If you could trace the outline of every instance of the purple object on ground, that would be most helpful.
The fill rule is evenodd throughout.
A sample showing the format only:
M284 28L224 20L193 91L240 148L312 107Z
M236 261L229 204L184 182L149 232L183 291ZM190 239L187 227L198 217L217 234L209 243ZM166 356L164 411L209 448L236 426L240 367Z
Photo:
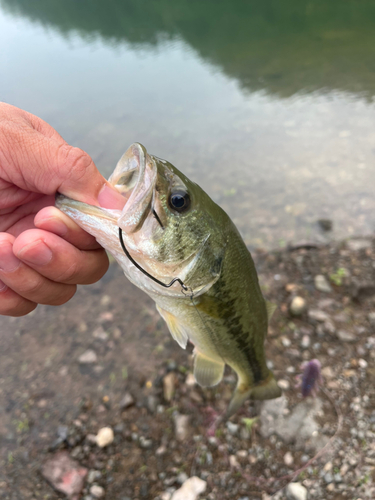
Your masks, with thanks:
M317 359L313 359L303 364L303 372L300 377L301 381L300 383L301 391L303 397L307 397L311 395L316 397L316 394L323 382L321 374L321 364Z

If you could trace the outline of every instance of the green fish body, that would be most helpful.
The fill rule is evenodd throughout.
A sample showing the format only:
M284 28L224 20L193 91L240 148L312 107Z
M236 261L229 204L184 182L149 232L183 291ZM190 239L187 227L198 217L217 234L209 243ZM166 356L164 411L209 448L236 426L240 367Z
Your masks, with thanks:
M255 267L250 253L230 218L199 186L188 179L170 163L150 155L141 144L133 144L121 158L109 182L125 196L126 203L122 211L104 209L86 204L58 195L56 205L88 232L93 235L102 246L112 253L130 280L152 297L172 336L183 349L190 340L194 345L194 373L197 383L204 387L215 386L221 381L226 363L238 374L237 386L227 412L227 417L235 413L246 399L271 399L281 396L281 391L266 363L264 345L270 312L261 292ZM162 283L169 284L176 276L184 283L185 289L177 281L169 288L163 287L138 269L131 260ZM123 242L132 260L125 255L119 240L118 228L122 229Z

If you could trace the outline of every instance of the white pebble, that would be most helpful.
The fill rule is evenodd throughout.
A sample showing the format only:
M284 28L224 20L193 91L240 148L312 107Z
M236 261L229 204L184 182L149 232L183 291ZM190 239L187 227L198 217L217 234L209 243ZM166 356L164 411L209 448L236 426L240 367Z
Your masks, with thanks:
M82 364L89 364L96 363L97 359L97 355L96 354L93 350L89 349L79 356L78 361Z
M288 390L290 388L290 384L288 380L283 379L279 379L281 380L278 380L278 386L283 390Z
M90 494L95 498L101 498L104 496L105 492L104 488L98 485L92 485L90 489Z
M285 465L289 466L293 464L294 460L293 456L292 456L291 452L287 451L284 456L284 461Z
M113 430L109 427L104 427L99 430L97 435L96 437L96 441L97 445L101 448L103 448L107 446L112 443L114 439L114 435Z
M290 310L291 314L295 316L299 316L303 314L306 309L306 303L305 299L299 296L295 296L297 297L294 297L290 305Z

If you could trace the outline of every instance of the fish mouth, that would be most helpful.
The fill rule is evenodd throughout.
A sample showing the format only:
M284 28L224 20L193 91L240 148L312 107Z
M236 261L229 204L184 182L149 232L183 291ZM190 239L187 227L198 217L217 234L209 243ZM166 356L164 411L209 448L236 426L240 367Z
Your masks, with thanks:
M58 193L56 197L56 207L68 215L86 230L97 237L94 224L111 224L119 228L126 234L130 234L139 230L152 208L153 195L157 176L157 169L154 160L147 153L146 149L140 144L134 142L120 159L108 181L125 199L125 204L123 210L115 210L104 208L78 201Z

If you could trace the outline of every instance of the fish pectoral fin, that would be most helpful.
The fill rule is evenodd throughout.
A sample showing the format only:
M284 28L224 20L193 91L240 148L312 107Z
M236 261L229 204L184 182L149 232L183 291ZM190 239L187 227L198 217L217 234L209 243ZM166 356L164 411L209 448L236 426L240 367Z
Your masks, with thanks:
M267 301L264 302L266 302L266 306L268 322L270 321L274 313L277 308L277 305L271 302Z
M195 351L194 366L194 376L198 384L203 387L211 387L217 385L222 379L224 373L225 363L219 360L215 360L204 355L197 351Z
M156 305L156 307L159 313L165 321L172 336L177 343L185 350L189 338L187 333L185 329L181 325L176 317L172 314L167 311Z

